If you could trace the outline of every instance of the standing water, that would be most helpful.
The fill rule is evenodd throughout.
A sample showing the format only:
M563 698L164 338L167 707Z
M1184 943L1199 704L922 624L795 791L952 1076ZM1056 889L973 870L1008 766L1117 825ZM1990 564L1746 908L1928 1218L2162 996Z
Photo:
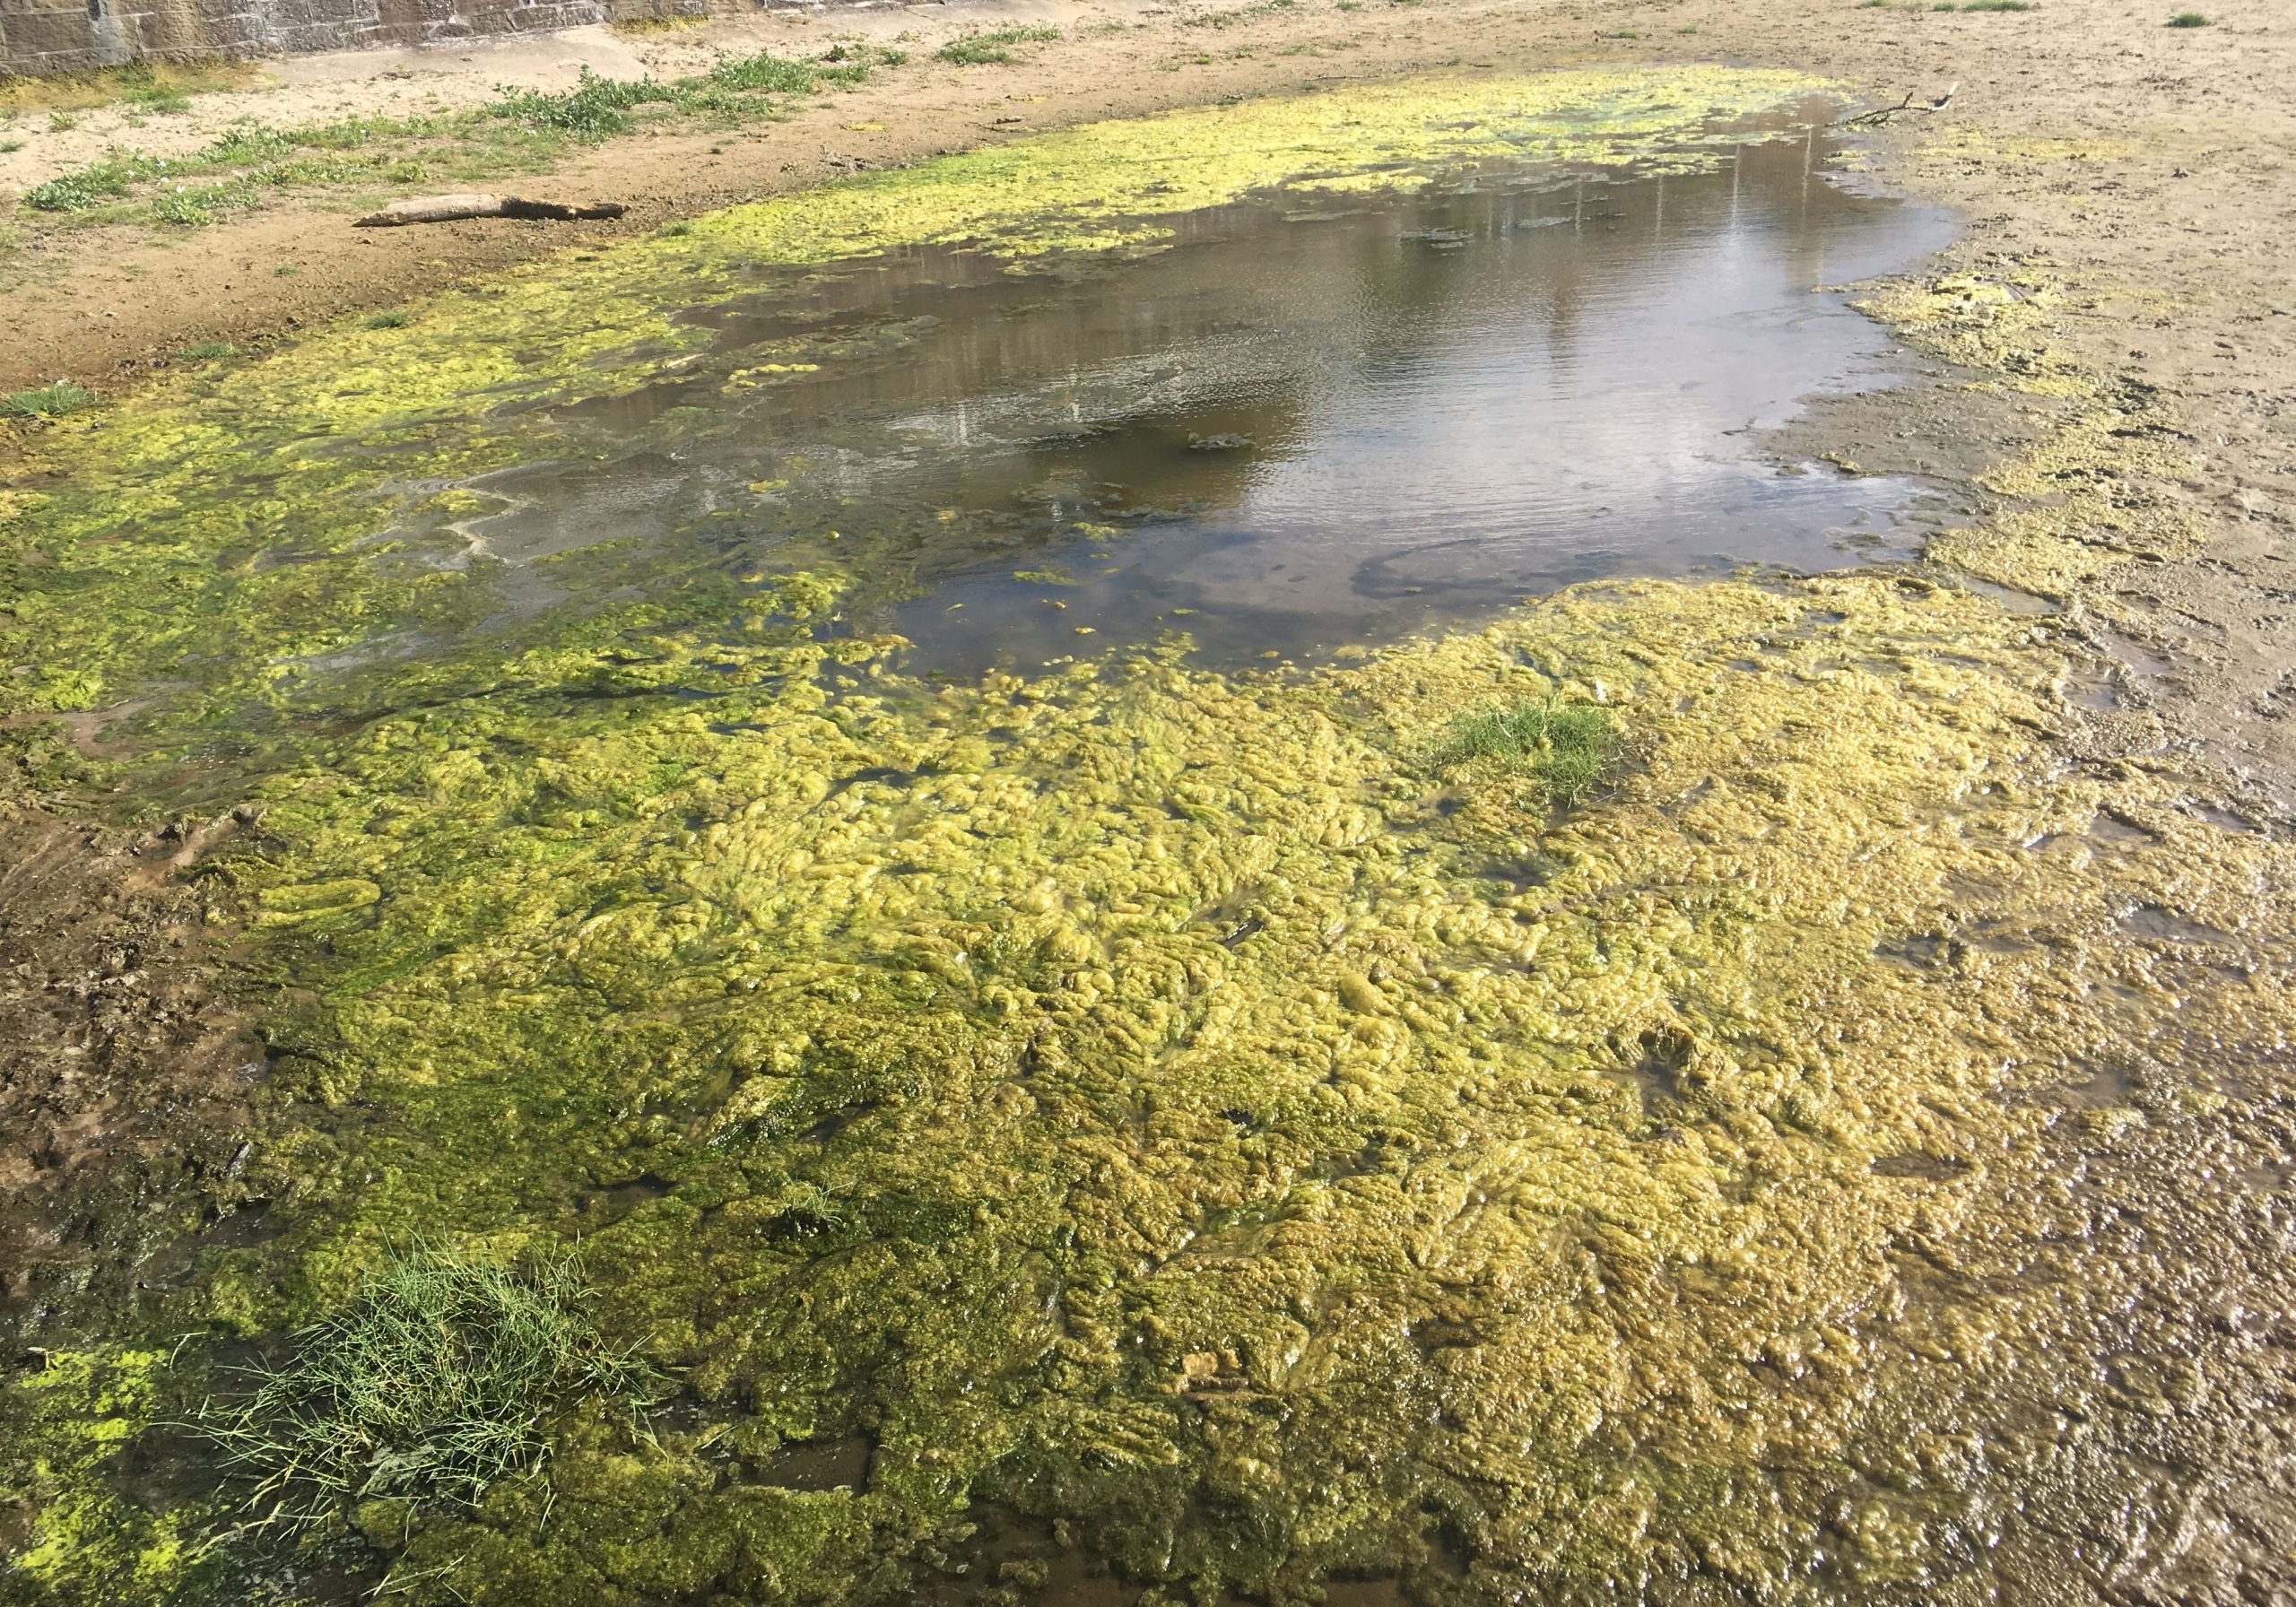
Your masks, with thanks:
M843 627L898 632L916 644L909 668L960 673L1185 634L1213 664L1318 652L1488 613L1531 594L1605 575L1713 573L1755 562L1814 571L1903 553L1910 484L1770 462L1761 438L1813 391L1871 381L1887 344L1878 328L1821 287L1905 266L1944 242L1948 224L1935 210L1845 190L1819 171L1833 148L1815 132L1779 140L1779 117L1703 174L1492 169L1413 194L1339 198L1274 193L1169 220L1173 239L1148 254L1076 259L1024 275L955 248L916 248L813 269L760 272L754 291L688 314L714 335L692 368L641 389L552 410L586 453L494 473L471 486L493 500L457 528L488 554L515 562L614 536L714 544L748 562L830 563L865 530L888 538Z

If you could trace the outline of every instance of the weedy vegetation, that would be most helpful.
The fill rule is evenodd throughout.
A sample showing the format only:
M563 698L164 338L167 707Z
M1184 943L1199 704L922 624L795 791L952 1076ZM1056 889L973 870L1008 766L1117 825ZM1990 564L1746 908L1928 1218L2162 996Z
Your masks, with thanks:
M906 61L903 53L839 43L819 56L801 61L764 53L720 58L708 72L670 81L604 78L585 65L574 87L558 93L506 88L484 106L455 112L399 118L353 117L322 125L281 128L245 121L200 150L169 158L122 148L28 189L20 203L27 211L79 222L154 221L183 226L211 222L224 213L257 207L271 191L359 185L412 186L543 169L567 146L592 143L631 128L642 117L711 118L726 124L781 116L786 100L834 85L856 86L877 68Z
M700 13L623 19L610 23L612 30L622 37L636 39L658 36L705 27L715 19L706 12Z
M1222 29L1248 22L1295 7L1300 0L1258 0L1258 3L1232 9L1201 12L1184 16L1179 20L1182 26Z
M244 61L177 64L140 63L81 74L0 78L0 117L39 109L65 112L124 103L154 112L173 113L189 109L189 95L250 88L264 77L259 68Z
M2184 12L2172 16L2165 25L2171 28L2185 29L2207 27L2212 25L2211 20L2205 14L2196 12Z
M82 411L95 405L100 398L93 392L70 380L57 380L46 386L17 391L0 396L0 417L46 421Z
M392 309L373 314L361 320L360 328L378 331L406 327L412 321L410 314L403 310Z
M596 1393L642 1405L657 1379L650 1368L606 1345L585 1310L588 1289L573 1255L540 1256L520 1270L455 1250L422 1246L387 1259L346 1312L295 1333L286 1359L252 1370L256 1389L235 1403L210 1403L187 1428L216 1446L230 1473L253 1481L239 1504L255 1516L242 1532L280 1528L291 1532L325 1522L347 1502L386 1498L470 1507L500 1480L536 1472L548 1457L544 1420L553 1404Z
M1578 804L1600 782L1620 743L1619 732L1609 714L1596 705L1564 701L1558 693L1540 699L1461 715L1431 757L1437 768L1483 764L1536 779L1552 802L1566 807Z
M958 65L1008 64L1019 59L1010 47L1022 44L1041 42L1059 39L1059 29L1042 25L1019 25L991 30L966 34L950 41L935 53L935 59Z

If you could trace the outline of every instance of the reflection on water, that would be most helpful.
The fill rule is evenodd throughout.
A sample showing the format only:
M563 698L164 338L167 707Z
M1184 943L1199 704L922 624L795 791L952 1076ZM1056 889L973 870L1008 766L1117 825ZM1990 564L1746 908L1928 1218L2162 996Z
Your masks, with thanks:
M1906 482L1778 470L1754 441L1812 391L1869 378L1884 344L1875 327L1816 287L1900 266L1943 241L1940 214L1842 190L1817 171L1828 150L1813 135L1745 145L1711 175L1490 173L1422 195L1318 203L1281 195L1177 218L1169 248L1016 270L953 249L904 251L808 274L761 273L754 292L690 315L716 333L709 352L651 387L553 410L589 455L488 476L489 510L457 527L484 552L516 564L616 536L711 543L735 563L862 569L840 630L897 630L918 644L911 667L961 673L1187 632L1215 662L1333 648L1508 604L1525 594L1613 573L1680 574L1755 561L1819 569L1902 551Z

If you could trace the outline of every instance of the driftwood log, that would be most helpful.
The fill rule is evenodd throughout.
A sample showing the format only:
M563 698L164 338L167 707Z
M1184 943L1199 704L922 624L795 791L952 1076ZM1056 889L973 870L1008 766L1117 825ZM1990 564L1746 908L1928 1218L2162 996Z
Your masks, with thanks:
M483 194L460 194L404 200L354 220L354 227L387 227L486 218L561 220L608 219L621 217L628 208L617 202L563 202Z

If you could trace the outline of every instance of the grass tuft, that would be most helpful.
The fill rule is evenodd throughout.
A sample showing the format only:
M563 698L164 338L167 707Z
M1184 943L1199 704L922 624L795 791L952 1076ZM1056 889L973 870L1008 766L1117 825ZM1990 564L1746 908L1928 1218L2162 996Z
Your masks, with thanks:
M190 94L242 90L255 86L264 76L258 65L246 61L218 61L186 64L138 63L83 73L0 78L0 117L43 109L67 112L123 103L152 111L173 113L188 109Z
M959 65L1007 64L1018 59L1009 47L1058 39L1059 29L1039 25L1019 25L986 31L969 33L950 41L935 53L935 59Z
M472 1506L499 1480L537 1471L548 1455L542 1420L553 1403L594 1392L642 1402L655 1377L641 1364L608 1348L584 1311L587 1290L574 1256L542 1257L520 1271L457 1251L421 1246L384 1261L347 1312L297 1332L285 1361L254 1370L254 1394L230 1404L211 1403L189 1428L218 1446L230 1472L255 1481L243 1505L264 1515L249 1526L300 1528L326 1521L347 1502L388 1498Z
M672 100L674 92L670 86L652 80L620 80L603 77L586 64L580 66L575 89L558 93L503 88L500 100L488 109L496 115L536 127L594 140L625 130L631 124L630 110L638 105Z
M238 354L238 348L230 341L214 341L197 343L187 348L182 354L185 360L194 361L210 361L230 358Z
M2034 0L1965 0L1959 9L1964 12L2025 12L2039 8Z
M361 320L359 326L366 330L387 330L405 327L412 322L411 315L404 310L393 309L373 314Z
M1248 22L1296 6L1300 0L1256 0L1256 3L1231 9L1195 13L1180 17L1180 26L1222 29Z
M57 418L96 405L100 399L96 394L70 380L58 380L44 386L0 395L0 417L45 420Z
M1537 779L1552 801L1566 807L1576 804L1600 781L1620 739L1610 714L1590 703L1566 703L1555 693L1539 700L1478 711L1459 717L1431 757L1438 768L1483 762Z
M634 39L654 37L706 27L715 19L709 13L630 18L614 21L610 25L613 32L622 37Z
M2167 23L2167 27L2182 29L2208 27L2212 25L2211 20L2203 13L2196 12L2184 12L2172 16Z

